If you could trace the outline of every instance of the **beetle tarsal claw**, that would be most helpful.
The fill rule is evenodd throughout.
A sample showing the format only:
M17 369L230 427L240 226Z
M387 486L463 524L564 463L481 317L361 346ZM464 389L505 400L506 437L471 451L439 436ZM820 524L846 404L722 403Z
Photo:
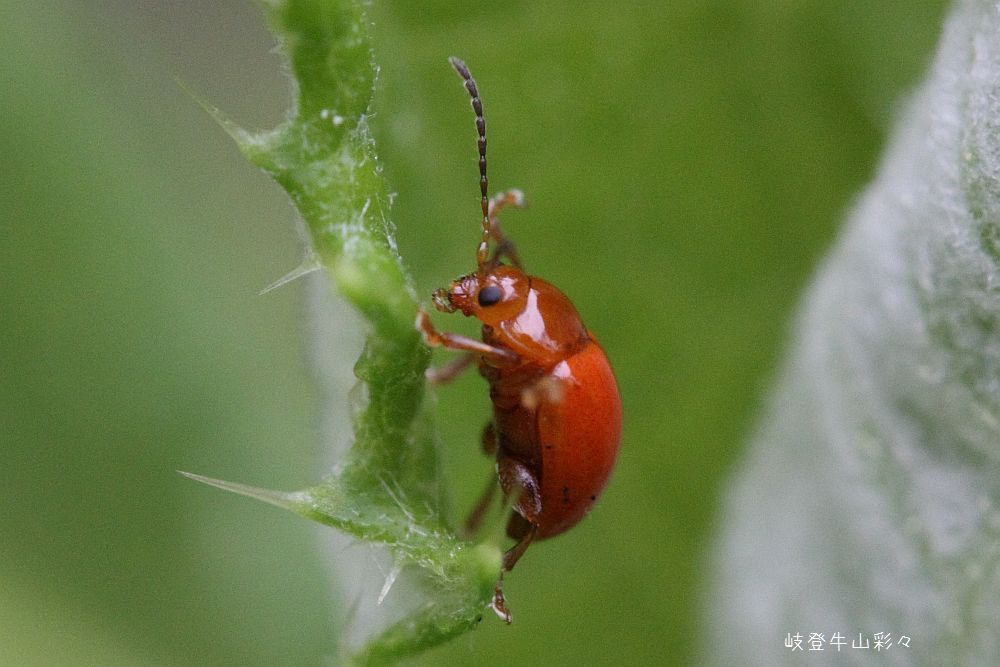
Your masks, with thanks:
M494 596L490 606L498 616L500 618L508 625L512 623L512 616L508 608L507 609L505 598L502 591L502 580L497 582L494 593Z

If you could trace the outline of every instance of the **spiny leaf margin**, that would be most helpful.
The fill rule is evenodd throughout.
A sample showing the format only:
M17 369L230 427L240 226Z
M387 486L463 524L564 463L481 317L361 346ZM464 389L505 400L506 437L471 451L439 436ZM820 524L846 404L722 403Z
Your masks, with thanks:
M363 541L385 544L401 565L415 565L425 573L432 592L423 606L370 639L348 660L358 664L386 664L436 645L475 627L491 599L501 559L496 545L473 546L456 538L444 521L444 498L432 428L424 400L424 374L430 354L413 325L419 301L396 248L387 187L381 172L368 122L377 67L373 60L363 5L351 0L268 0L263 7L293 74L295 103L285 122L268 132L248 132L213 109L209 109L248 159L267 173L286 190L305 224L311 244L310 262L317 262L330 277L331 283L368 322L370 329L355 370L364 400L353 406L354 445L334 472L318 486L292 493L276 492L184 473L195 480L274 504L345 532Z

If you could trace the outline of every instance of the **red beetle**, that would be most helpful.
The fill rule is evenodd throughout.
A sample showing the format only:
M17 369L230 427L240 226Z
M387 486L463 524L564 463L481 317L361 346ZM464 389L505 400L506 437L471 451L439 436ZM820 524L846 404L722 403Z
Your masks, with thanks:
M513 506L506 533L518 542L504 554L493 603L495 611L509 623L511 619L502 594L502 573L511 570L532 541L559 535L579 522L591 508L609 480L619 448L622 420L621 404L616 382L604 351L584 325L575 307L561 291L542 279L525 274L513 244L503 236L497 214L507 205L522 206L522 193L513 190L489 199L486 169L486 125L476 84L464 62L452 57L450 62L463 79L476 115L482 206L482 240L477 249L477 270L456 280L446 289L437 289L432 297L437 310L477 317L482 323L482 341L435 330L424 310L418 314L417 325L428 345L466 351L467 355L428 376L435 383L452 379L474 361L489 384L494 417L483 433L483 450L496 456L499 485ZM478 526L497 486L493 481L465 523L469 532Z

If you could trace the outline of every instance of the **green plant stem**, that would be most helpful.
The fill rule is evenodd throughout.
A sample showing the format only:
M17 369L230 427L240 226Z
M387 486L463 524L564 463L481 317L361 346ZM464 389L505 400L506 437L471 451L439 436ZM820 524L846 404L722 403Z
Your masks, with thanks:
M296 103L287 120L274 130L253 134L214 113L248 158L285 188L308 229L314 257L346 300L361 313L370 328L355 370L365 401L353 407L353 445L335 473L313 488L293 493L279 493L192 475L197 480L275 504L369 542L384 544L400 566L416 566L425 578L426 601L402 620L372 636L350 660L366 664L383 664L428 648L473 628L491 600L494 581L499 571L500 555L497 547L471 545L456 538L443 519L444 497L432 427L424 402L424 374L430 354L413 325L419 302L395 247L387 191L367 122L375 75L364 12L359 3L346 0L271 0L265 4L270 24L288 58L296 85Z

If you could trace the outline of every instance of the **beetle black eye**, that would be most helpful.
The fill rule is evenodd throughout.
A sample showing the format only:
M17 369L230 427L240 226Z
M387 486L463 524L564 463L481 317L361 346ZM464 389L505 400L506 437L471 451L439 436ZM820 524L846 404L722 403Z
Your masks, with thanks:
M478 304L483 307L491 306L497 303L501 300L502 294L501 289L495 285L489 285L480 290L478 294Z

